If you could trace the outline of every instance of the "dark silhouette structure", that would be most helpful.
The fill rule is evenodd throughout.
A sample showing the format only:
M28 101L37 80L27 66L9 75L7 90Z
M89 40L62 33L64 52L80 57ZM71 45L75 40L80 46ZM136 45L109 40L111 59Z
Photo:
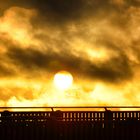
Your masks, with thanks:
M51 111L34 111L30 112L20 111L14 111L10 112L8 111L4 111L0 112L0 139L3 140L135 140L139 139L140 135L140 111L112 111L106 108L105 107L105 111L92 111L64 111L58 110L54 111L53 107Z
M105 127L108 128L108 129L113 127L113 114L111 110L109 110L105 107L104 120Z
M52 112L50 114L50 119L54 120L55 121L61 121L63 118L63 113L59 110L54 111L52 107L51 110L52 108Z

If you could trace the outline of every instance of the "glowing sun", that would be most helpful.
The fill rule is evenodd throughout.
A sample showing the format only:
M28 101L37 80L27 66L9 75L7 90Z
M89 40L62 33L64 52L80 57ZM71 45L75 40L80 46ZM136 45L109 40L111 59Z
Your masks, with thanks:
M66 90L70 88L73 82L73 78L72 74L66 71L61 71L57 73L56 73L54 77L54 84L56 87L57 88L61 90Z

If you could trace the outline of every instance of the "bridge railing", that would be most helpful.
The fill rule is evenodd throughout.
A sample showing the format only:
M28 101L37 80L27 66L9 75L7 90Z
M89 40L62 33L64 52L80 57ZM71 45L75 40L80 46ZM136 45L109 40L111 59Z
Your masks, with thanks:
M28 111L28 109L23 111L22 109L18 108L20 110L3 111L8 109L4 108L0 113L0 134L1 132L0 139L3 140L25 140L29 139L42 140L46 139L49 140L91 140L95 139L102 140L106 139L111 140L136 140L140 138L140 132L139 134L140 126L140 112L138 108L134 111L121 111L115 110L110 108L111 111L107 110L99 110L102 108L96 110L91 108L89 112L89 108L82 110L81 108L76 110L68 109L61 109L61 111L56 111L58 108L51 111L51 109L43 111L34 111L32 108L32 111ZM59 118L55 118L55 114L57 117Z
M55 119L59 118L59 121L89 121L96 122L113 121L123 121L131 119L140 120L140 111L104 111L94 111L96 110L90 111L59 111L59 114L57 115L57 111L50 111L52 110L48 111L1 111L0 114L0 122L5 121L3 120L8 120L14 122L25 122L23 121L30 122L45 122L51 119L51 118ZM56 112L57 117L54 115L53 117L52 113L55 114L55 112Z

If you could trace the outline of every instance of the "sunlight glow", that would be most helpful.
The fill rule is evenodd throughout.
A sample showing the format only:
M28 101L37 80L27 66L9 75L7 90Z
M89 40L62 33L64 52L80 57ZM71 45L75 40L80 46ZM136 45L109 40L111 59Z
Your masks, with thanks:
M71 86L73 82L73 78L71 74L69 72L65 71L61 71L57 73L56 73L54 77L54 84L56 87L57 88L61 90L68 90L66 89L70 88L70 86Z

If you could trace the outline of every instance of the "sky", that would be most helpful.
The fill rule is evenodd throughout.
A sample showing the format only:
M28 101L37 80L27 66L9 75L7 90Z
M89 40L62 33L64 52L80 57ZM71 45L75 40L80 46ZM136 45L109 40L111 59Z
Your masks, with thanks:
M90 106L107 105L111 106L122 105L140 105L140 51L140 0L29 0L1 0L0 3L0 106ZM54 75L58 72L64 70L70 72L73 77L73 84L70 89L63 91L60 90L55 87L53 81Z

